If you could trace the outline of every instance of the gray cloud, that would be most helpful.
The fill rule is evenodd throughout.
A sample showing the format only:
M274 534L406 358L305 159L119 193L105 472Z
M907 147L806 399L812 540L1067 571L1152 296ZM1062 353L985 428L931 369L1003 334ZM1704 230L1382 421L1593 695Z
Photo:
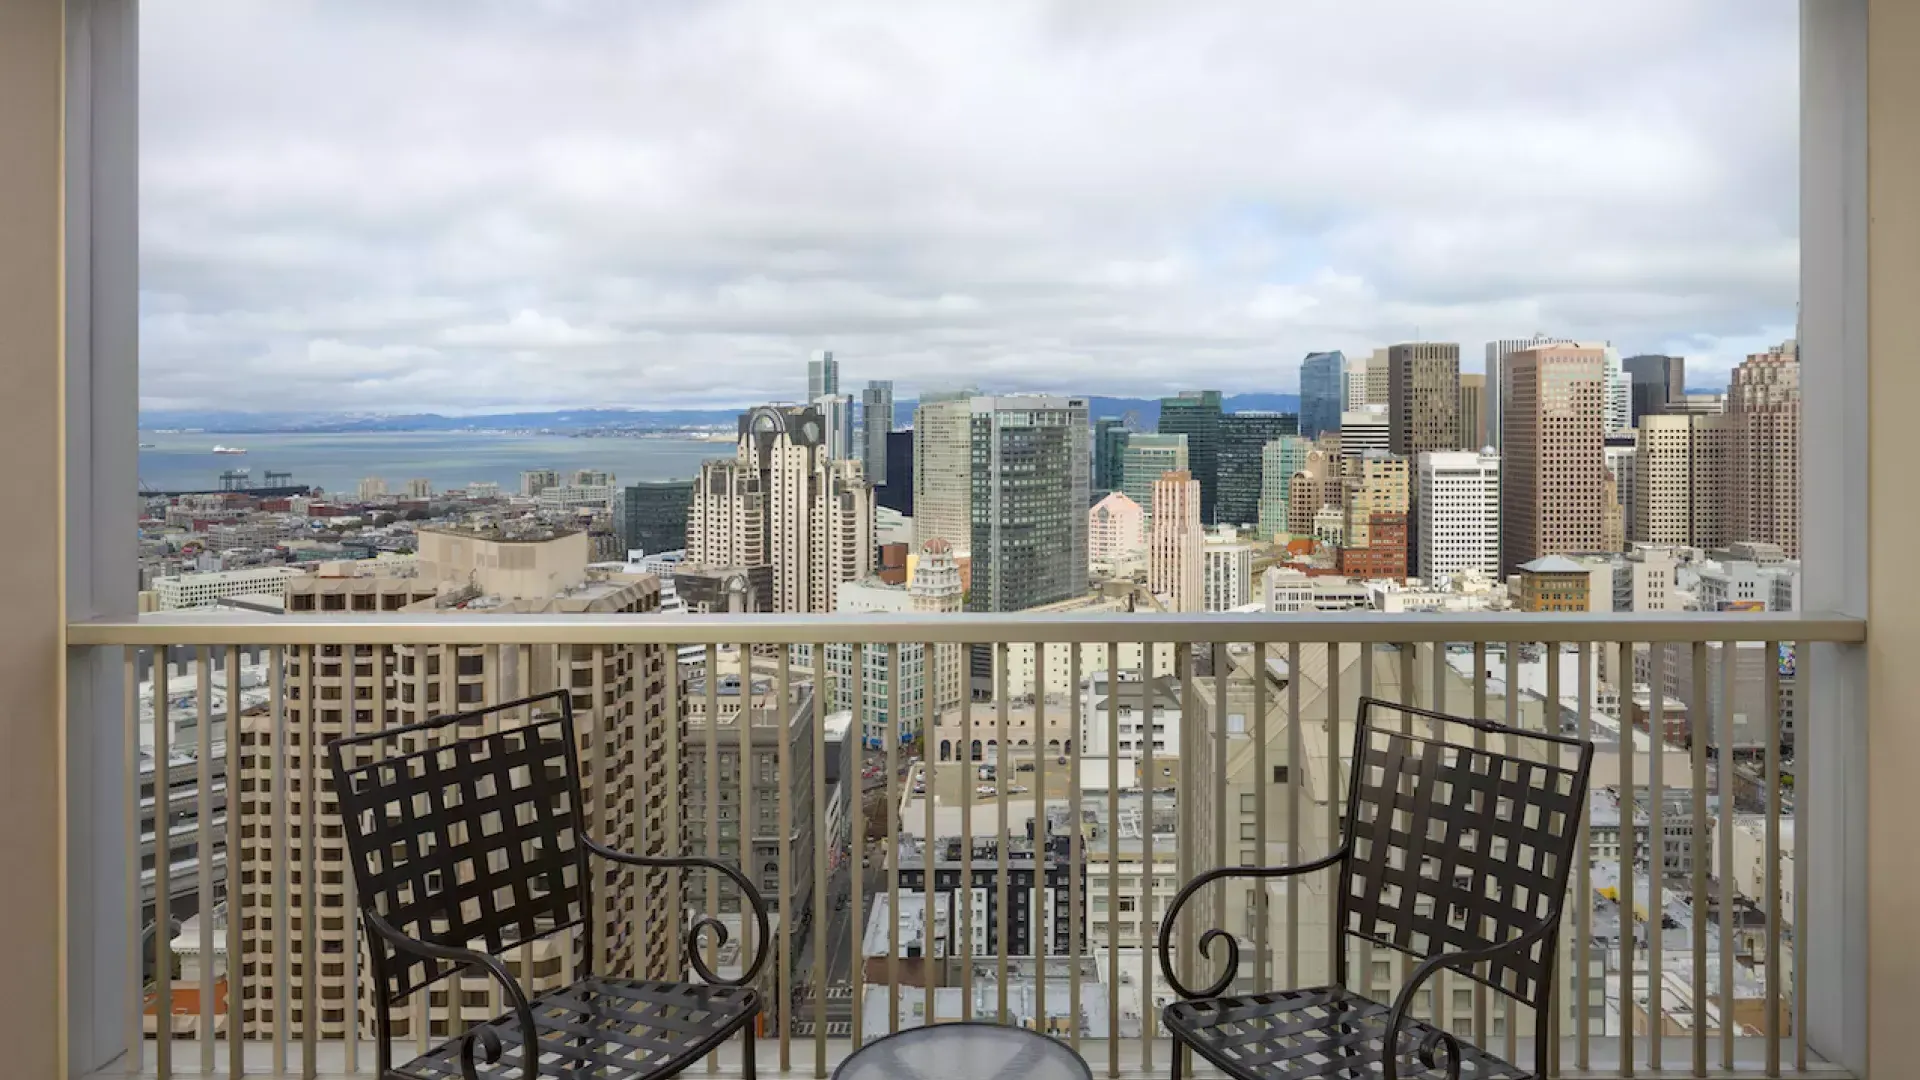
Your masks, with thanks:
M892 376L904 394L966 374L998 388L1151 394L1182 386L1291 390L1306 350L1367 348L1412 337L1478 343L1540 330L1689 355L1694 371L1715 372L1791 332L1797 281L1796 18L1788 0L1626 0L1602 6L1497 2L880 4L707 3L175 2L145 7L142 80L143 402L157 408L261 401L359 409L731 404L799 393L806 350L833 347L849 381Z

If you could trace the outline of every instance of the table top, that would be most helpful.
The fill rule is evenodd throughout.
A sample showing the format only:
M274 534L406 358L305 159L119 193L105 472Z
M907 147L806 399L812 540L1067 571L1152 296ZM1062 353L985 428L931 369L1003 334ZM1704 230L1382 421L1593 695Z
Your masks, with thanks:
M834 1080L1081 1080L1093 1080L1089 1066L1067 1043L1025 1028L982 1022L958 1022L913 1028L875 1040L846 1058L833 1073Z

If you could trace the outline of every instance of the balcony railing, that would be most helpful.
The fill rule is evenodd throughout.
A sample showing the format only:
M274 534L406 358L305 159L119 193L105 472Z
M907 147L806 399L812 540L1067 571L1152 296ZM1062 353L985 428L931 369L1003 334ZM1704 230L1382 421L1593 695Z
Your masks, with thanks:
M1553 1053L1567 1072L1828 1072L1808 1038L1807 970L1836 959L1808 953L1807 868L1792 839L1807 836L1812 644L1862 642L1862 621L1813 615L1023 617L253 616L192 614L72 626L74 648L112 650L124 681L118 714L75 718L116 734L118 800L126 840L121 887L125 1056L100 1074L366 1075L373 1065L364 958L333 794L318 770L325 739L564 686L574 694L592 828L626 847L737 858L777 911L761 1066L819 1077L866 1038L935 1018L1016 1022L1057 1033L1107 1076L1165 1073L1168 1049L1155 1020L1168 995L1152 952L1159 915L1183 880L1220 864L1302 862L1330 849L1340 828L1342 763L1362 695L1563 732L1599 742L1592 815L1561 942ZM1324 982L1337 935L1327 880L1224 887L1175 931L1190 984L1215 971L1196 946L1203 928L1224 925L1244 944L1243 987ZM619 878L596 883L604 965L652 978L687 971L678 928L732 896L676 871L664 887ZM1418 1012L1518 1061L1533 1023L1471 982L1439 980ZM396 1060L501 1011L497 987L456 976L402 1007ZM537 987L565 983L582 958L563 942L518 949L515 974ZM1370 995L1389 998L1412 965L1355 949L1351 969Z

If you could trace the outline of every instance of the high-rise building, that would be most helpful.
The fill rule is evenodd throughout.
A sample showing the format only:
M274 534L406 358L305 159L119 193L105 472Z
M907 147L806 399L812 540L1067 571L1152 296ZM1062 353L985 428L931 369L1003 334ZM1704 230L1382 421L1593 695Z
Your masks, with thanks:
M823 396L839 395L839 366L831 351L823 351L814 352L808 363L808 401L814 401Z
M888 435L893 429L894 397L894 383L890 380L870 380L862 393L861 424L861 455L865 463L865 475L876 485L883 484L887 475Z
M1619 514L1618 534L1624 543L1631 534L1637 511L1636 493L1637 489L1636 464L1638 432L1632 431L1608 436L1603 445L1603 459L1615 482L1615 492Z
M1259 509L1259 535L1262 540L1271 541L1280 533L1291 531L1288 524L1289 503L1292 478L1304 467L1313 443L1303 436L1287 436L1267 442L1262 452L1262 485Z
M1790 557L1798 557L1800 532L1800 453L1799 446L1800 390L1797 342L1789 341L1764 353L1753 355L1734 369L1726 400L1735 435L1730 506L1732 539L1778 544Z
M704 853L710 808L718 814L715 843L718 860L738 867L767 898L780 897L781 848L804 854L786 861L790 876L786 887L795 911L811 910L814 860L803 855L813 850L813 692L811 681L792 680L786 701L781 701L779 680L766 671L749 669L744 678L736 666L722 662L720 672L703 672L688 681L681 695L686 718L680 755L688 794L682 805L684 835ZM740 893L712 874L686 873L687 905L694 910L707 910L706 888L716 884L715 911L739 911ZM789 806L792 834L782 835L780 806ZM788 766L786 787L780 785L777 763L784 756ZM707 789L710 775L720 784L717 797ZM707 711L710 696L718 718ZM707 761L710 747L716 760Z
M470 646L403 649L335 645L287 650L286 676L307 691L286 697L284 715L244 717L233 749L243 866L304 866L322 882L317 895L264 875L244 875L228 916L241 921L241 983L236 989L244 1035L266 1039L274 1030L281 982L297 1001L326 1003L314 1013L290 1012L293 1038L345 1039L354 1012L345 1000L373 985L352 986L346 965L312 960L352 949L359 928L335 906L349 857L323 755L304 751L351 731L363 734L478 706L495 694L516 697L575 687L575 724L594 735L582 767L582 792L592 816L606 824L600 838L621 849L659 858L683 851L679 823L667 816L683 774L676 771L680 722L665 711L674 658L659 646L532 646L526 650ZM583 532L545 529L528 531L420 529L418 559L401 567L368 559L287 580L288 612L387 612L429 618L457 599L468 614L644 613L659 610L660 582L652 575L589 571L589 540ZM683 911L668 869L626 869L613 878L598 913L599 966L669 979L669 948ZM459 974L427 1003L424 1033L412 1008L394 1010L395 1036L449 1038L489 1016L486 974ZM506 960L529 993L556 989L562 984L558 949L550 942L532 947L532 967L519 949ZM316 784L317 828L310 834L276 834L275 809L295 804ZM303 923L316 948L306 961L276 945L276 935ZM365 1001L357 1012L369 1029L374 1010ZM396 749L362 748L367 761ZM304 909L308 895L318 896L319 911Z
M1150 538L1149 589L1165 599L1169 610L1175 612L1196 612L1203 609L1204 595L1203 566L1204 532L1200 517L1200 483L1186 469L1166 472L1152 486L1153 510L1149 528Z
M913 432L914 488L914 542L916 549L933 539L946 540L958 554L970 552L972 471L971 442L971 394L934 394L923 393L916 409Z
M1216 519L1221 524L1252 525L1258 521L1262 482L1262 457L1265 446L1274 439L1295 435L1298 430L1298 418L1295 414L1275 412L1239 412L1221 417L1218 470L1219 490L1216 505Z
M1366 396L1365 405L1376 406L1387 406L1390 401L1390 350L1386 348L1374 349L1368 361L1366 380Z
M908 431L888 431L885 436L886 458L883 482L876 493L877 504L909 518L914 517L914 432ZM869 479L883 479L869 473Z
M1145 527L1146 516L1143 508L1123 492L1116 491L1106 495L1089 510L1089 565L1097 575L1122 576L1145 561L1146 532Z
M1357 457L1343 455L1342 504L1344 519L1341 558L1342 572L1365 577L1405 578L1408 574L1408 548L1407 523L1410 493L1409 460L1379 450Z
M850 395L829 394L814 398L812 404L822 417L824 433L824 452L831 460L857 460L859 456L855 440L854 405L856 400Z
M1601 348L1558 344L1518 350L1503 358L1502 375L1506 388L1502 412L1502 566L1505 573L1546 554L1596 551L1603 542L1601 499L1605 418L1604 352Z
M520 495L529 498L537 496L548 487L558 486L561 482L558 472L552 469L523 470L520 475Z
M1495 579L1499 573L1500 458L1496 455L1475 451L1423 452L1417 459L1417 502L1420 508L1417 574L1430 582L1438 576L1476 572Z
M1390 449L1391 439L1390 419L1386 406L1369 406L1363 409L1342 414L1340 430L1340 453L1344 456L1360 456L1372 451L1386 451Z
M1123 418L1108 416L1099 418L1094 425L1093 471L1094 475L1091 495L1096 500L1108 493L1121 490L1122 458L1129 432L1127 424Z
M1296 470L1289 483L1287 521L1287 530L1293 536L1313 536L1316 518L1323 509L1341 506L1342 499L1340 463L1344 458L1316 448L1308 451L1300 468Z
M1323 432L1338 429L1340 413L1347 409L1347 361L1340 351L1310 353L1303 361L1300 370L1300 399L1299 432L1310 438Z
M1486 402L1486 376L1481 373L1462 373L1460 377L1458 414L1459 432L1456 441L1456 449L1478 451L1488 446Z
M1719 547L1729 540L1727 505L1734 436L1731 418L1723 414L1650 414L1640 419L1632 460L1634 475L1630 500L1634 515L1628 527L1628 539L1636 543L1677 544L1703 548Z
M1618 350L1608 343L1586 343L1603 350L1603 363L1606 423L1606 433L1610 435L1629 430L1631 426L1631 390L1630 379L1625 371Z
M1629 422L1637 425L1639 417L1664 412L1670 404L1685 400L1685 359L1679 356L1647 354L1624 358L1622 365L1629 382Z
M774 612L832 612L838 584L866 576L874 566L873 487L865 481L860 461L833 458L828 451L828 434L821 411L808 406L760 406L740 416L735 459L703 463L688 520L687 563L710 568L771 566L773 591L767 608Z
M1344 393L1341 412L1362 410L1368 403L1369 375L1371 367L1371 357L1351 357L1344 360ZM1325 432L1316 432L1313 437L1317 437ZM1336 417L1335 428L1339 425Z
M1188 468L1201 486L1201 513L1203 522L1215 521L1219 481L1219 453L1223 412L1221 392L1213 390L1183 391L1177 396L1162 398L1157 430L1163 434L1186 434L1188 438Z
M383 477L364 477L357 484L357 501L366 502L384 498L389 494L386 482Z
M431 479L426 478L413 478L405 482L405 497L410 500L425 500L431 498L433 492Z
M1422 452L1456 450L1459 433L1459 346L1454 343L1408 343L1389 347L1389 450L1407 459Z
M1209 612L1225 612L1252 602L1252 545L1240 538L1233 526L1224 526L1215 532L1207 535L1202 550L1202 608Z
M1085 595L1088 580L1087 511L1091 472L1087 399L1046 394L971 398L971 586L968 609L983 612L1018 611Z
M903 742L920 733L927 711L929 689L934 695L933 707L942 714L964 704L963 673L959 644L934 645L935 671L927 671L925 644L869 645L857 651L852 644L836 642L826 645L825 661L829 681L828 706L835 711L852 710L856 691L860 694L863 743L871 747L884 747L888 731ZM886 585L874 579L845 585L837 601L838 613L945 613L961 611L963 593L957 564L946 541L935 540L922 547L911 586ZM899 662L898 687L894 687L891 668L896 654ZM855 652L860 654L861 678L854 678ZM796 665L810 665L810 654L795 657Z
M1515 352L1544 345L1569 343L1567 339L1551 337L1537 333L1528 339L1502 339L1485 344L1485 370L1487 399L1486 420L1490 444L1499 450L1502 446L1504 418L1503 404L1507 395L1506 358Z
M1148 512L1150 519L1154 484L1168 471L1190 471L1189 437L1185 434L1164 434L1132 433L1126 440L1122 449L1120 489Z
M643 482L628 485L616 495L613 506L613 528L624 551L644 551L650 554L685 548L687 544L687 525L695 481L689 480Z

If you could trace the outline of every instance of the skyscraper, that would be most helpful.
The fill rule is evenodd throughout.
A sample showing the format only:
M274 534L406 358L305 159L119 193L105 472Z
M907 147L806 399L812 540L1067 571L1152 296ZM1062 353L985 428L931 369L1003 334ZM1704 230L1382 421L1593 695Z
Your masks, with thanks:
M1131 433L1122 447L1120 489L1151 514L1153 485L1165 472L1178 470L1190 471L1190 454L1188 436L1184 434Z
M1366 377L1366 398L1364 404L1374 406L1385 406L1389 404L1390 388L1390 350L1385 348L1374 349L1368 361Z
M1504 436L1504 412L1503 403L1507 395L1505 359L1514 352L1543 345L1568 343L1567 339L1551 337L1537 333L1528 339L1502 339L1486 343L1484 372L1486 379L1487 406L1486 420L1490 445L1501 449Z
M1150 524L1149 589L1166 600L1168 609L1174 612L1197 612L1204 609L1203 559L1204 533L1200 517L1200 485L1188 470L1176 470L1165 473L1152 484L1152 519Z
M972 475L970 394L923 394L916 410L913 432L914 543L917 549L934 539L946 540L957 556L969 553L972 540L971 509Z
M1090 444L1086 398L1050 395L1018 395L970 399L971 484L971 587L968 610L983 612L1016 611L1078 597L1086 592L1088 580L1088 492L1091 480Z
M1205 537L1202 549L1202 609L1209 612L1225 612L1249 603L1252 598L1252 545L1239 537L1232 526L1225 526Z
M1220 482L1215 514L1219 524L1252 525L1258 521L1262 481L1262 455L1266 445L1277 438L1295 435L1298 430L1298 419L1294 414L1274 412L1239 412L1221 417L1218 473Z
M644 550L650 554L684 548L686 544L687 524L694 484L692 480L645 481L629 485L617 493L613 505L613 527L624 551Z
M1606 433L1610 435L1629 430L1631 426L1631 390L1629 377L1625 371L1618 350L1609 344L1602 343L1606 417Z
M1764 353L1753 355L1734 369L1727 397L1727 414L1732 420L1735 434L1730 507L1732 539L1776 543L1790 556L1798 557L1800 533L1799 489L1800 483L1799 423L1800 419L1800 373L1796 341L1788 341Z
M823 396L839 395L839 366L831 351L822 350L814 353L808 364L808 401L814 401Z
M1508 355L1502 368L1509 395L1503 407L1502 472L1502 567L1505 574L1545 554L1597 550L1603 542L1601 495L1604 467L1605 389L1604 356L1602 348L1556 344L1519 350Z
M1500 457L1475 451L1423 452L1417 459L1417 502L1421 508L1418 575L1430 582L1435 576L1477 572L1494 579L1499 572Z
M1388 409L1390 436L1389 448L1396 454L1409 459L1420 452L1455 450L1459 432L1459 346L1454 343L1408 343L1389 347Z
M911 518L915 515L914 492L914 432L908 431L889 431L885 437L887 457L883 482L877 492L877 504ZM879 480L883 478L869 476L869 480Z
M1459 420L1459 433L1456 443L1458 449L1478 451L1488 446L1486 403L1486 375L1479 373L1462 373L1460 377L1458 416Z
M1391 441L1390 422L1386 406L1369 406L1357 411L1350 411L1342 414L1339 433L1340 439L1339 449L1342 456L1358 456L1372 450L1389 450Z
M811 403L821 416L824 433L824 452L831 460L857 460L859 455L855 444L854 399L851 395L829 394L814 398Z
M1338 427L1340 413L1347 408L1347 361L1340 351L1310 353L1302 362L1300 370L1300 400L1299 431L1310 438Z
M1634 521L1638 510L1636 468L1638 432L1632 431L1608 436L1603 446L1603 457L1606 467L1613 475L1616 486L1615 492L1620 516L1618 534L1624 544L1631 536Z
M873 492L858 461L834 459L828 452L828 433L823 415L814 407L760 406L740 416L735 458L704 463L696 485L688 523L687 562L710 569L765 566L772 568L772 593L767 607L774 612L832 612L839 584L868 575L874 563Z
M1344 520L1339 565L1341 572L1363 577L1402 579L1408 575L1408 518L1410 491L1409 461L1405 458L1382 451L1372 451L1357 457L1343 455L1343 502Z
M1729 540L1727 505L1729 495L1734 436L1732 419L1724 414L1650 414L1639 419L1633 457L1632 516L1628 528L1628 539L1635 542L1684 545L1707 548L1723 545Z
M861 455L865 463L865 476L874 484L883 484L887 475L888 435L893 429L894 389L892 380L871 380L862 394L861 427Z
M1262 540L1272 541L1278 533L1290 531L1288 520L1292 477L1304 468L1313 443L1303 436L1289 436L1270 441L1262 450L1262 487L1259 510L1259 535Z
M1684 357L1648 354L1629 357L1623 361L1623 368L1629 380L1630 407L1630 423L1637 424L1640 417L1665 411L1668 405L1685 400L1685 362Z
M1108 416L1099 418L1094 424L1094 478L1092 495L1096 500L1106 494L1120 489L1122 480L1122 456L1129 432L1126 421L1119 417Z
M1368 403L1369 377L1371 362L1370 356L1347 358L1344 362L1344 394L1342 411L1357 411L1364 408Z
M1201 486L1201 511L1203 523L1214 521L1218 496L1220 429L1223 413L1221 392L1215 390L1183 391L1177 396L1162 399L1157 429L1161 434L1187 434L1189 469Z

